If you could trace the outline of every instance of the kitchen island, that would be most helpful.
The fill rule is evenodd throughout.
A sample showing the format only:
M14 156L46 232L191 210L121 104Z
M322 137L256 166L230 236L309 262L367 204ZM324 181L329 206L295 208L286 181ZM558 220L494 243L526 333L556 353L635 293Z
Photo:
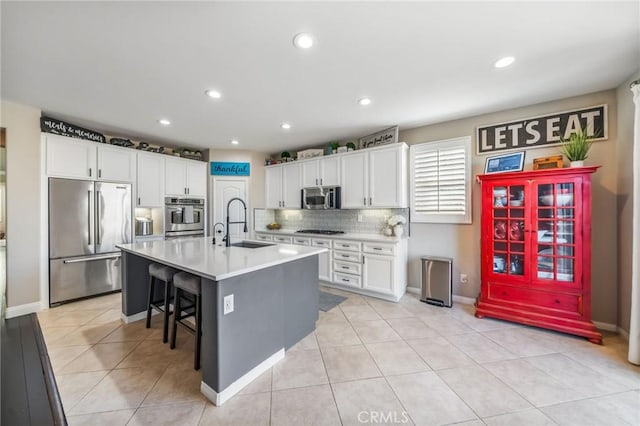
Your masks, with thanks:
M327 250L319 247L304 247L286 244L267 244L256 242L257 247L253 248L235 246L227 247L211 244L211 237L150 241L119 245L122 252L122 317L125 322L140 320L146 316L148 288L148 264L158 263L202 277L202 393L216 405L222 404L249 383L284 357L285 351L314 330L318 314L318 255ZM233 295L233 311L224 315L224 297Z

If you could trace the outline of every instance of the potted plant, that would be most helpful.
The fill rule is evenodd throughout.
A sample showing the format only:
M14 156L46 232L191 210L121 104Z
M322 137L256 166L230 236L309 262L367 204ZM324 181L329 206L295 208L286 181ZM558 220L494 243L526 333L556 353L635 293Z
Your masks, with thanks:
M346 147L348 148L348 151L354 151L356 148L356 146L354 142L350 141L346 143Z
M593 142L592 139L597 136L597 131L593 136L589 136L586 132L580 131L570 135L569 140L561 139L560 151L570 162L570 167L584 167L584 159L588 158L588 152Z
M285 151L281 153L281 158L283 162L287 162L290 161L291 155L288 151Z
M332 154L337 153L337 150L339 146L339 142L331 142L328 144L329 148L329 153Z
M406 219L401 215L394 215L389 218L387 224L393 228L393 232L395 236L400 237L402 236L403 232L403 228L402 224L406 223Z

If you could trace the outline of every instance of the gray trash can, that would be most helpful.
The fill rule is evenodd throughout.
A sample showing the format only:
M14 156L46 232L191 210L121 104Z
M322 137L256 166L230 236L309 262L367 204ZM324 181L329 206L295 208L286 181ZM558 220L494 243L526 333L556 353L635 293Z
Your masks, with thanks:
M453 259L441 257L422 257L422 278L421 301L434 305L452 307L452 267Z

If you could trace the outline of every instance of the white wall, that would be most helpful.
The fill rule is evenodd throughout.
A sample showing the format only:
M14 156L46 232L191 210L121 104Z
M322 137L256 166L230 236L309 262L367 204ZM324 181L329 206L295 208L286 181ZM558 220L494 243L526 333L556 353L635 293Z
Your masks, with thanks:
M7 156L7 308L38 302L40 298L40 262L39 257L41 241L40 214L40 121L41 111L34 108L9 102L1 101L0 126L6 128Z
M592 271L592 316L595 321L616 324L617 320L618 245L617 240L617 190L618 182L616 150L618 145L616 90L601 92L453 121L400 131L400 140L413 144L471 135L475 144L475 129L479 126L602 104L608 104L609 137L607 141L594 143L586 164L603 166L593 176L592 235L593 266ZM469 225L452 225L412 223L409 245L409 286L420 286L420 257L426 255L436 255L454 258L454 294L475 298L480 290L480 186L473 181L473 223ZM531 169L532 159L558 154L557 147L526 150L525 169ZM486 156L478 156L473 154L472 177L483 173ZM459 273L466 273L469 277L469 284L459 284Z
M618 177L618 197L617 201L618 225L618 264L619 278L618 301L618 325L627 332L629 331L631 309L632 257L632 236L631 232L633 215L633 155L632 157L634 138L634 114L635 108L632 93L629 87L631 82L640 78L640 71L638 71L617 88L618 122L617 120L618 132L617 167ZM640 173L637 169L635 173ZM640 262L637 258L635 262Z

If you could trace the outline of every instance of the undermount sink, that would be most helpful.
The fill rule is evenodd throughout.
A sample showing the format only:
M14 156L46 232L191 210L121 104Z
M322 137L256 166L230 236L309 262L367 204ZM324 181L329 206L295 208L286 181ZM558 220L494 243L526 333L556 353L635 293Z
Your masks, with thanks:
M248 248L253 249L258 248L275 245L276 244L270 243L255 242L245 241L240 241L242 242L232 243L231 246L236 247Z

